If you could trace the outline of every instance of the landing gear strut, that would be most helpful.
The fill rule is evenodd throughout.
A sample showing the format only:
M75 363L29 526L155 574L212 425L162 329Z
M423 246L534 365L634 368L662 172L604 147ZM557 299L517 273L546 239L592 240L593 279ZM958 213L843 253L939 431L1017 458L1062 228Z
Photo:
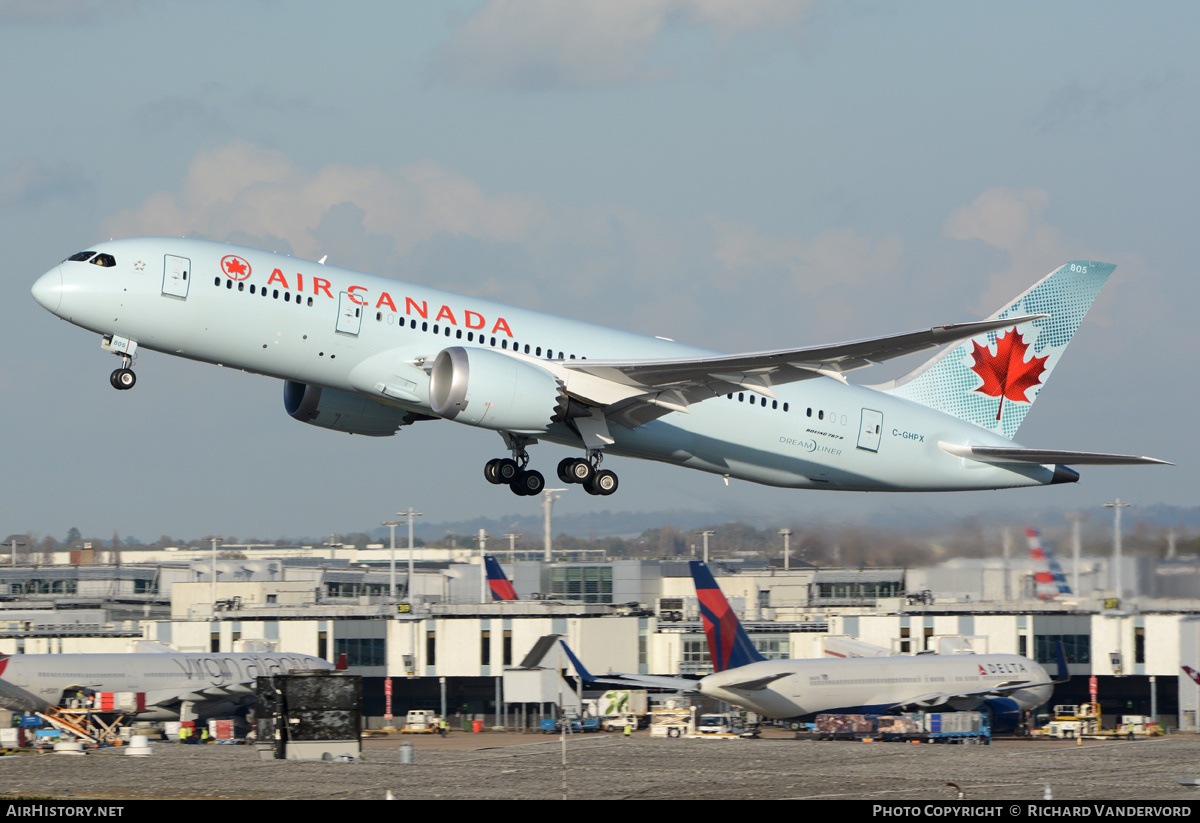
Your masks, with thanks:
M490 482L497 485L506 484L517 496L534 496L541 493L545 486L545 480L541 473L527 468L530 458L525 446L532 441L528 438L505 434L503 435L513 454L513 458L499 458L488 461L484 469L485 478Z
M102 338L101 347L105 350L110 351L121 358L122 366L110 374L110 383L116 390L127 390L133 388L136 382L136 376L131 368L138 344L132 340L114 335L106 335Z

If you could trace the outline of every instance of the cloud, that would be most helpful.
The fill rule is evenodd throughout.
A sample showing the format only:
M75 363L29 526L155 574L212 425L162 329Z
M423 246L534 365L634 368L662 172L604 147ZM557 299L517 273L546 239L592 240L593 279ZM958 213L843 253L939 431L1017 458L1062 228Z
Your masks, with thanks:
M391 237L396 255L407 254L418 244L440 233L467 235L502 242L527 236L542 206L530 199L515 195L487 195L478 184L435 163L427 162L387 169L331 164L311 173L298 167L284 153L239 141L196 155L178 192L157 192L137 207L120 212L105 225L110 235L198 235L222 240L237 232L245 236L286 238L295 254L314 258L326 252L333 235L319 231L330 209L345 202L357 206L362 230L369 234Z
M815 0L575 0L565 3L555 0L494 0L463 20L435 58L430 78L436 83L481 88L510 87L535 90L604 87L655 79L664 73L652 65L650 54L666 29L674 25L698 27L726 40L753 30L775 32L797 26Z
M527 194L488 191L472 179L434 162L421 162L390 168L333 164L314 170L301 168L283 153L241 141L198 153L175 191L160 191L107 220L102 233L109 236L190 235L289 253L312 260L328 253L330 263L600 323L720 347L767 347L777 340L838 338L846 332L846 319L864 323L863 292L897 287L904 246L898 235L874 238L847 228L832 228L812 238L773 234L751 224L710 215L672 222L623 207L565 208ZM809 307L814 294L821 296L820 312ZM803 317L803 338L793 326Z
M896 269L902 259L903 243L895 233L878 241L847 228L829 229L808 242L795 236L770 236L748 225L715 218L711 219L715 246L715 256L733 276L727 282L733 286L739 273L775 272L789 281L797 293L813 294L831 287L857 286L885 276Z
M94 192L94 185L77 162L49 162L27 156L15 162L0 176L0 204L31 208L56 200L76 198Z
M1049 224L1043 217L1050 199L1046 191L1034 188L1015 190L999 187L987 190L972 202L953 211L943 225L943 236L963 241L979 241L1008 253L1009 265L989 278L989 285L976 307L986 317L1007 300L1032 283L1031 277L1044 275L1068 260L1083 257L1081 244L1063 237L1058 228Z

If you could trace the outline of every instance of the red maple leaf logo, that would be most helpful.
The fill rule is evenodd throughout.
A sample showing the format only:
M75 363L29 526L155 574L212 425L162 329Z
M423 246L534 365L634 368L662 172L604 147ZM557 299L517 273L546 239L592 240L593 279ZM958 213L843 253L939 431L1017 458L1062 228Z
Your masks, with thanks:
M222 259L221 264L223 271L231 278L235 280L243 280L250 275L250 267L248 262L238 256L232 255L228 255Z
M1025 360L1029 348L1015 327L1008 332L997 336L995 355L988 348L973 342L972 356L975 362L971 369L983 380L983 384L974 390L1000 399L996 420L1000 420L1004 399L1028 403L1032 402L1026 395L1026 390L1039 384L1049 355Z

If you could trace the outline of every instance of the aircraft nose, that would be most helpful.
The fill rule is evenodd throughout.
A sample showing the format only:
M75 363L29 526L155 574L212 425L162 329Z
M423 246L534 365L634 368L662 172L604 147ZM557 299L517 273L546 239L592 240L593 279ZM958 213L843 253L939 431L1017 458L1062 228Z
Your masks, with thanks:
M35 300L50 312L57 313L63 290L63 280L60 266L56 266L40 277L33 285L31 291Z

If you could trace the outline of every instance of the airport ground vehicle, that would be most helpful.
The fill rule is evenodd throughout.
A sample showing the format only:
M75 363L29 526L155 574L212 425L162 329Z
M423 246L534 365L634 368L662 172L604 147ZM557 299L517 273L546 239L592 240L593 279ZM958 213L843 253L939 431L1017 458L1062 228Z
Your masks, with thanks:
M433 710L412 710L407 713L401 733L416 734L434 734L438 732L440 719Z
M812 734L820 740L870 740L942 743L965 743L990 744L991 730L987 715L981 712L932 712L928 713L907 713L895 715L825 714L817 716Z
M572 733L583 733L600 731L601 727L600 719L595 717L566 717L558 719L545 718L540 721L539 728L544 734L552 734L561 730L563 723L569 724L567 729Z

